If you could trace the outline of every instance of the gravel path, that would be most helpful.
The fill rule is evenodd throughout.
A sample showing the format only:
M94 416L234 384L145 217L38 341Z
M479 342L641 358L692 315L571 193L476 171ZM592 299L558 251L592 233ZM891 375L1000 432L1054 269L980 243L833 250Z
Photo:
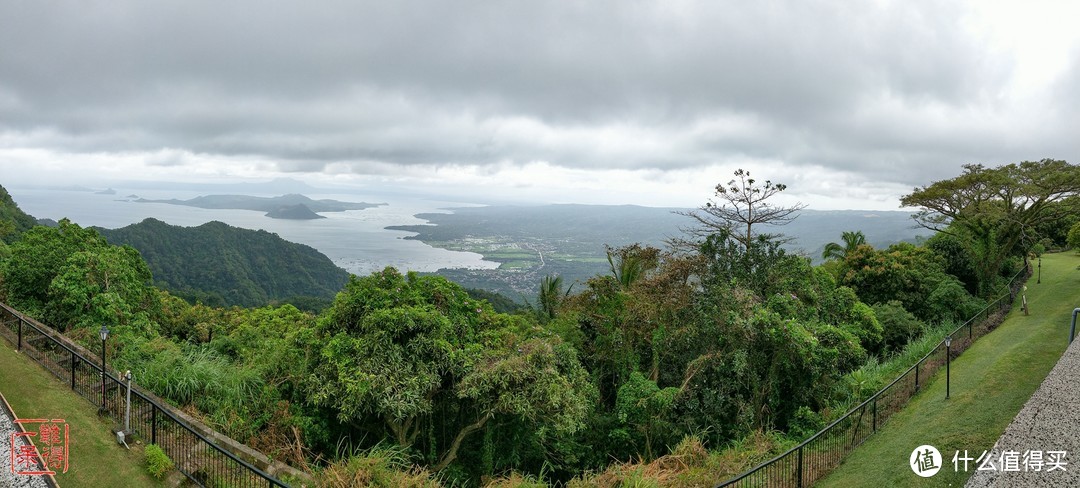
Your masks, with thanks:
M16 431L14 422L4 407L0 404L0 442L0 487L25 488L45 488L49 486L42 476L36 476L20 475L13 472L11 459L12 436ZM26 445L26 441L20 438L18 442Z
M965 486L970 488L1006 487L1080 486L1080 338L1068 347L1061 358L996 443L990 455L997 470L976 471ZM1064 451L1065 470L1057 469L1049 472L1050 451ZM1001 462L1003 452L1008 455L1005 459L1018 452L1019 460L1018 471L1003 472ZM1024 463L1024 452L1043 452L1042 471L1035 471L1036 462Z

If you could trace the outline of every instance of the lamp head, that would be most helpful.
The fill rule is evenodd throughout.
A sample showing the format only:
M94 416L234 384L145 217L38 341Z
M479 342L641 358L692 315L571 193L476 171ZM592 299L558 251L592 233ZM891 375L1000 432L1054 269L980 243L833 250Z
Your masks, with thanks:
M102 325L99 331L100 338L102 341L106 341L109 333L109 331L106 325Z
M945 344L947 347L951 346L951 336L946 336L945 340Z

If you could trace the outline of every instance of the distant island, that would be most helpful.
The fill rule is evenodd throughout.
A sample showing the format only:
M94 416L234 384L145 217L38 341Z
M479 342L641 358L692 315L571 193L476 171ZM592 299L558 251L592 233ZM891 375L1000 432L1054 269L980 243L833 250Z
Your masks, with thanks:
M170 199L166 200L137 199L136 203L162 203L210 209L241 209L267 212L266 216L273 218L305 220L323 218L318 212L337 212L349 210L361 210L386 205L385 203L347 202L328 199L315 200L300 194L289 194L276 197L259 197L243 195L216 195L202 196L187 200Z
M118 192L112 188L108 188L108 189L100 191L95 192L96 194L107 195L114 195Z
M273 218L283 219L306 220L327 218L316 213L303 204L297 204L295 205L280 207L267 213L266 216Z

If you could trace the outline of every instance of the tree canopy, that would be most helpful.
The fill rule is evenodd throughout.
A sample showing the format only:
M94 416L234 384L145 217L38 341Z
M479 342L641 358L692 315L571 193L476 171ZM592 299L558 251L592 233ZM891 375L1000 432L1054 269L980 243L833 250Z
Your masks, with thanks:
M989 168L979 164L965 165L963 174L954 178L938 181L915 190L901 199L902 205L921 208L914 218L918 224L932 230L960 236L975 256L980 289L984 293L992 286L1007 257L1018 253L1026 255L1027 248L1035 243L1036 228L1040 225L1059 220L1069 213L1075 213L1077 209L1070 205L1057 205L1080 193L1080 167L1061 160L1044 159L1037 162L1028 161Z
M383 271L364 278L353 277L320 322L320 336L310 389L314 403L332 408L340 420L359 426L382 424L402 448L424 443L424 450L436 453L431 460L435 470L442 470L457 458L462 442L493 418L507 415L570 433L580 428L588 410L590 386L573 349L553 335L538 334L509 316L497 315L486 302L473 301L462 288L437 276L402 275L391 267ZM430 425L446 435L431 438L421 436Z

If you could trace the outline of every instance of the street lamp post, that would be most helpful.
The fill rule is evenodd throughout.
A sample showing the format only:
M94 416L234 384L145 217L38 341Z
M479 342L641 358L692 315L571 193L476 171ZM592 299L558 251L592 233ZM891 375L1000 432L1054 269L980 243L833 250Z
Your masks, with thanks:
M107 326L102 325L99 331L102 346L101 355L101 390L102 396L101 413L106 413L106 389L105 385L106 375L105 373L106 369L106 342L109 332Z
M947 354L947 368L946 399L950 398L950 386L951 380L950 376L951 352L951 335L945 338L945 342Z
M131 387L132 375L130 370L127 370L124 377L126 381L127 385L127 391L124 429L125 435L130 434L130 407Z
M1041 257L1039 257L1038 268L1038 275L1037 284L1041 284Z

